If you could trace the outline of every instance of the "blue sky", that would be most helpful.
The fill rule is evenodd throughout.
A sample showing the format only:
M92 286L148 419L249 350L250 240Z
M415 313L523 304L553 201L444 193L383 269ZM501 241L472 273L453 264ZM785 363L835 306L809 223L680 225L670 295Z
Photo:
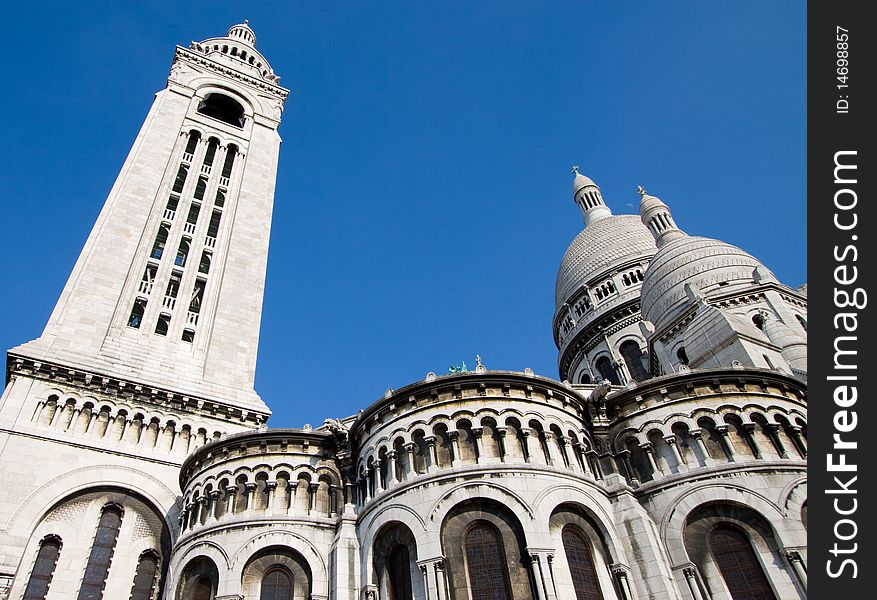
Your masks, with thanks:
M176 45L224 34L230 25L248 18L258 37L257 45L292 92L285 111L256 387L274 411L272 426L298 426L356 412L392 389L481 354L488 368L523 370L557 377L556 352L551 335L555 275L564 250L583 225L571 196L571 164L596 180L615 213L635 212L638 183L668 203L683 230L736 243L765 262L783 281L795 287L805 282L805 2L624 2L397 2L123 3L31 3L6 9L6 85L0 127L4 209L0 227L4 289L0 299L0 346L8 348L39 335L155 94L164 85Z

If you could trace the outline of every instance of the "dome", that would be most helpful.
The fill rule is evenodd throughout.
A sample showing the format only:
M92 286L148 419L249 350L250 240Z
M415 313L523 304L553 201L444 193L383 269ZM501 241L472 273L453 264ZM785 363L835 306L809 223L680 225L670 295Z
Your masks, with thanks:
M584 284L613 266L638 258L648 258L656 252L654 238L637 215L614 215L595 221L582 230L570 245L563 257L559 270L556 283L556 305L558 309Z
M227 34L229 38L233 38L238 39L254 47L256 43L256 37L254 32L249 25L247 19L243 23L234 25L229 29Z
M706 298L742 289L756 285L755 270L773 277L760 261L738 247L710 238L690 236L684 236L668 242L654 255L645 274L641 290L641 312L644 319L652 322L657 330L672 321L690 301L685 287L688 283Z
M577 171L575 171L576 174L573 183L573 195L577 194L582 188L591 186L595 187L599 187L593 180Z

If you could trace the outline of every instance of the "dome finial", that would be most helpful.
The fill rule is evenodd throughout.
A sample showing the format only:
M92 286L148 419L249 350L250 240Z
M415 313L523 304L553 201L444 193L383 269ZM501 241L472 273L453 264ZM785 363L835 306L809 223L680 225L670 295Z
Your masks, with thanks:
M686 235L676 224L668 206L658 198L648 194L643 186L638 186L637 190L641 196L640 208L641 220L652 233L659 248L670 241Z
M572 173L576 175L579 175L579 166L577 165L573 165L572 168Z

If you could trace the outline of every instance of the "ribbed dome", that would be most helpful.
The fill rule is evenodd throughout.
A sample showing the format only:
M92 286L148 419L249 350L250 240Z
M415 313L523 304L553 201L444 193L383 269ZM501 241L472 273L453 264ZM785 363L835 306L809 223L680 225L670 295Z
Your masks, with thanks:
M753 272L760 266L769 277L774 277L760 261L739 248L721 241L703 237L685 236L666 243L653 257L645 274L641 290L641 312L644 319L652 322L658 329L673 320L690 301L684 285L689 282L705 298L738 290L756 285Z
M614 215L593 222L580 232L568 248L561 262L556 283L556 308L560 307L586 282L615 265L640 257L647 258L657 252L653 236L636 215Z

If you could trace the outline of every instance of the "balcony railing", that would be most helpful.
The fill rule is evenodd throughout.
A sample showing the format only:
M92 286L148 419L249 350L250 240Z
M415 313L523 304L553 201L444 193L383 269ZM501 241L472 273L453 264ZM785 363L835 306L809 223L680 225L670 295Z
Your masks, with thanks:
M176 301L176 297L168 296L166 295L163 300L163 306L168 309L173 310L175 306Z
M141 281L139 285L139 292L149 295L153 287L153 282L149 281Z
M205 246L209 248L214 248L216 242L216 238L209 236L209 235L205 237Z

